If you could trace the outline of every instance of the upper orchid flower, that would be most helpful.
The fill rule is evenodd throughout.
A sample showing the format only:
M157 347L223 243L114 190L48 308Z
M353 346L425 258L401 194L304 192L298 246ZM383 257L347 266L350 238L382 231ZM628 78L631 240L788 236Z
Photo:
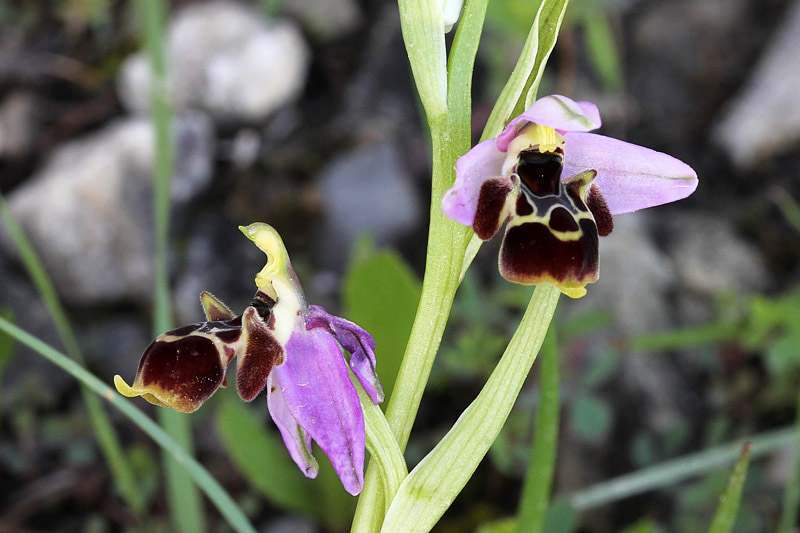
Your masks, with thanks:
M330 459L346 490L355 495L362 490L365 435L363 413L341 349L351 352L349 366L375 404L383 401L383 392L375 370L374 340L367 332L352 322L330 315L323 307L308 306L281 239L275 230L266 224L256 223L239 229L269 256L267 264L256 276L257 293L241 317L235 316L228 307L209 293L202 293L201 299L208 321L182 327L159 336L143 353L133 385L129 386L120 376L115 376L116 390L128 397L141 396L151 403L185 412L195 412L225 381L226 367L237 356L237 389L243 400L252 401L266 386L268 409L292 458L307 477L316 477L318 465L311 453L311 441L315 440Z
M598 237L608 235L613 229L612 216L682 199L691 194L697 186L697 174L686 164L666 154L615 139L587 132L601 126L598 108L590 102L576 102L563 96L553 95L536 100L522 115L512 120L499 136L480 143L456 162L456 181L443 197L442 208L446 216L471 227L481 239L489 240L508 218L499 261L500 271L504 278L521 284L552 283L568 296L578 298L586 293L585 285L597 281L599 270Z

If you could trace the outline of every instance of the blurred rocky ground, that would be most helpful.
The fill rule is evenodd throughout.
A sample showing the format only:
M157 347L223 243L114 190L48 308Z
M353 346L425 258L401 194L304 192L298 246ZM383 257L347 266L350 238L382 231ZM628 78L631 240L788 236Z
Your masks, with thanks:
M173 131L174 163L171 267L176 318L181 323L200 320L199 291L210 290L239 309L248 302L263 257L242 238L235 226L257 220L268 221L282 233L311 300L337 309L340 281L357 238L370 233L378 246L395 246L422 276L428 202L428 146L403 49L395 3L352 0L288 0L270 13L259 3L175 1L167 36L168 85L174 111ZM588 35L579 18L568 18L542 88L597 102L604 118L603 132L676 155L697 169L701 186L687 202L617 218L615 232L601 243L601 279L583 301L562 303L564 320L598 309L613 317L605 329L565 345L567 401L580 393L580 376L626 337L705 322L714 318L721 294L779 293L798 284L800 236L775 205L775 190L800 200L800 109L794 102L800 70L800 0L575 0L575 12L594 8L613 28L622 78L611 88L587 59ZM80 2L62 2L58 11L33 3L3 3L0 12L0 190L37 250L70 312L92 369L108 383L115 372L131 377L148 337L152 279L152 177L153 135L148 118L149 70L127 2L101 2L92 10ZM684 424L688 433L679 452L701 444L690 435L727 401L706 391L714 380L706 359L689 350L658 358L652 354L622 353L613 374L594 395L617 414L604 430L587 435L566 430L557 487L566 492L635 468L634 434L660 439ZM19 347L1 377L0 410L10 412L29 401L28 416L81 411L74 383L30 351ZM20 487L66 459L57 442L37 442L21 455L24 422L7 415L0 422L0 517L19 503ZM478 135L497 91L497 72L506 74L521 40L498 7L491 7L477 69L474 130ZM17 324L58 346L56 336L7 236L0 232L0 310L10 308ZM585 531L609 531L624 525L627 513L613 510L595 515ZM475 267L481 284L497 288L496 254L483 251ZM424 431L439 432L453 420L423 402ZM476 496L511 512L494 482ZM456 406L469 401L481 383L478 375L471 386L457 392ZM766 421L746 419L746 430L764 429ZM769 412L773 424L790 420L784 412ZM43 385L50 400L34 400Z

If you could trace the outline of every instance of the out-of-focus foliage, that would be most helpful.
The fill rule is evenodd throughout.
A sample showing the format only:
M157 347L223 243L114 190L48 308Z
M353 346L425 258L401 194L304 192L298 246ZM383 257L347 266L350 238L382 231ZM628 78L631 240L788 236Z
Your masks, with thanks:
M724 491L720 497L716 513L709 529L709 533L728 533L732 531L739 507L743 487L746 477L750 456L750 445L746 444L729 478Z
M578 58L585 59L589 64L601 87L609 93L619 93L625 84L621 53L615 29L615 0L572 0L566 14L560 40L567 40L568 44L559 48L558 53L569 58L565 61L556 61L548 76L555 70L561 80L557 83L551 79L546 83L548 90L540 93L553 92L555 84L563 91L570 89L566 85L575 72L564 72L563 67L568 64L573 71ZM528 32L533 13L528 2L524 0L496 0L489 3L486 20L487 32L481 51L489 69L488 83L491 94L498 94L513 65L510 58L515 58ZM577 37L578 46L574 45Z
M343 296L344 316L368 330L376 341L376 355L378 359L378 371L386 398L390 397L403 356L419 300L420 283L411 269L396 252L390 250L376 251L368 241L364 240L357 246L343 283Z
M14 342L12 338L4 334L0 333L0 376L2 376L3 369L10 360L13 354ZM13 322L13 313L11 309L0 309L0 317Z

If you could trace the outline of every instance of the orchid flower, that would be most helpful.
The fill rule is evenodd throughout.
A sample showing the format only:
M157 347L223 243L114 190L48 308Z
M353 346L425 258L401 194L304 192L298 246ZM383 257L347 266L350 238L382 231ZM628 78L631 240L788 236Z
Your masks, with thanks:
M480 239L489 240L507 219L499 260L500 275L510 281L522 284L552 283L568 296L575 298L585 296L587 284L597 281L599 272L599 236L607 236L613 229L612 216L683 199L694 191L698 182L696 174L688 165L666 154L608 137L588 132L601 126L598 108L590 102L576 102L564 96L552 95L537 100L520 116L512 120L498 137L480 143L456 161L456 181L443 197L442 210L448 217L472 228Z
M375 343L370 334L355 324L330 314L322 307L307 304L281 238L273 228L261 222L239 229L268 255L267 264L256 276L257 293L241 316L237 316L223 303L207 291L200 295L207 321L181 327L161 335L144 351L132 387L119 376L115 376L116 390L128 397L141 396L151 403L185 412L194 412L224 384L227 365L238 356L236 379L238 394L246 401L252 401L266 387L268 409L293 460L307 477L315 478L319 467L311 452L311 440L315 441L328 457L347 491L356 496L362 490L365 437L363 412L341 348L350 352L349 367L375 404L383 401L383 392L375 370Z

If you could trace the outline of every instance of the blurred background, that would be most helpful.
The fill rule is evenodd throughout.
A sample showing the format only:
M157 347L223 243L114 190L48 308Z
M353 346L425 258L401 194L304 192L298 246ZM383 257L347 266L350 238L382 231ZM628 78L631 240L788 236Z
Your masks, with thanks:
M562 300L556 319L561 364L562 418L554 493L578 507L555 506L548 532L699 531L707 527L730 467L709 468L627 498L595 504L578 497L604 480L753 435L790 428L795 420L800 372L800 117L800 0L573 0L540 90L596 102L604 120L603 133L672 154L693 166L701 179L697 193L680 203L615 218L615 232L601 241L601 278L581 301ZM254 2L180 0L171 3L164 46L174 115L171 134L174 157L169 265L176 325L202 320L199 291L210 290L238 311L248 304L265 257L236 230L239 224L266 221L280 230L309 300L363 324L378 340L379 373L390 390L415 310L424 263L429 192L429 146L400 34L396 3L382 0L266 0ZM68 312L89 369L107 384L117 372L132 381L140 355L152 338L154 133L148 118L150 75L133 3L115 0L0 1L0 191L39 254ZM0 531L129 531L143 524L114 490L75 381L43 358L0 334ZM191 418L198 458L238 501L260 532L346 532L354 503L328 469L314 483L304 480L282 448L262 397L246 407L226 388ZM411 466L425 455L478 393L518 322L531 290L504 282L496 272L498 238L484 246L459 293L406 456ZM536 366L498 442L435 531L465 533L514 514L526 468L538 395ZM476 139L516 59L536 10L531 0L491 0L475 74L473 123ZM0 314L60 349L59 337L4 227L0 232ZM789 446L778 446L752 463L735 532L775 531L791 459ZM118 413L111 413L147 509L149 531L170 531L159 449ZM228 530L217 511L206 504L208 531ZM139 398L133 402L152 415L156 410Z

